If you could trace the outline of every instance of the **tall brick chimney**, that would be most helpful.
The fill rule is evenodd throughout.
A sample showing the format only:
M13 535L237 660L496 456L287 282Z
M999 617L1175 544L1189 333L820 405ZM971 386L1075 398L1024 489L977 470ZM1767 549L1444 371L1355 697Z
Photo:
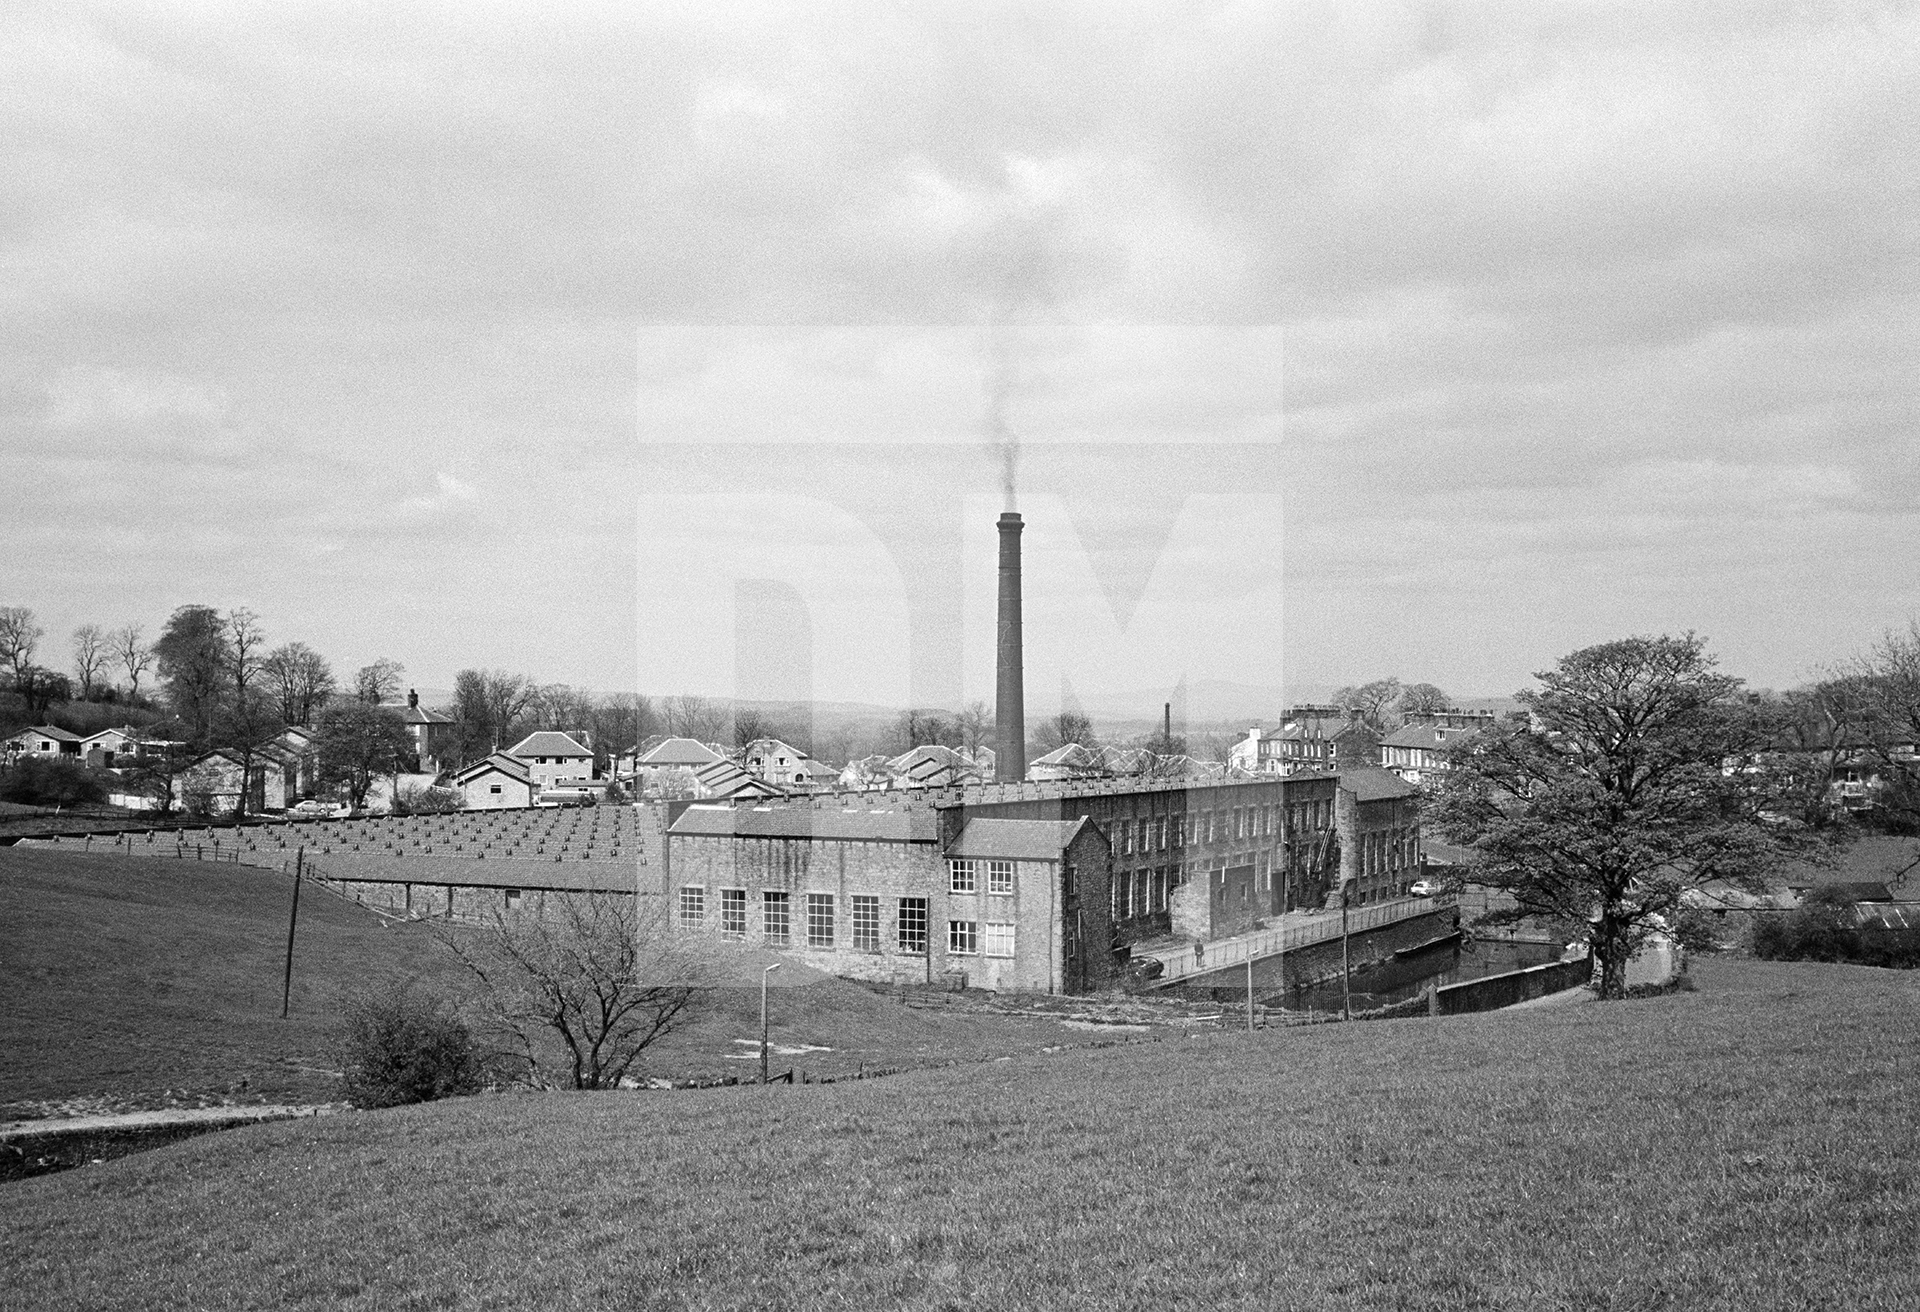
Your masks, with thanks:
M1019 514L1008 510L998 519L999 543L995 772L998 782L1021 782L1026 775L1026 744L1024 726L1023 658L1020 543L1023 524Z

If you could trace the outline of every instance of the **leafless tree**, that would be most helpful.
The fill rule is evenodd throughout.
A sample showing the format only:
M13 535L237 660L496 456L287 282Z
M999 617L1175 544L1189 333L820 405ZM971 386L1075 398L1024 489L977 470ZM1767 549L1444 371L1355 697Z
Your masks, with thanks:
M459 750L462 760L477 759L507 742L527 712L540 688L529 677L498 670L486 671L467 669L458 672L455 679L455 701L449 709L459 727Z
M596 751L603 752L610 756L635 750L644 739L658 731L659 717L651 700L642 694L623 693L606 696L593 707L589 722L594 734Z
M1071 742L1092 749L1099 745L1089 717L1077 711L1063 710L1054 716L1048 717L1037 724L1032 735L1032 744L1042 756Z
M274 649L262 662L262 673L278 699L280 717L288 725L311 725L316 711L335 690L335 678L329 664L322 655L303 643L293 642Z
M986 746L991 746L995 727L993 717L984 701L976 700L967 704L954 719L963 747L971 752Z
M646 1049L672 1031L684 1018L702 980L694 942L672 934L663 907L622 894L598 893L546 894L541 903L513 912L494 907L480 926L442 924L438 939L475 980L480 1034L493 1042L495 1062L508 1067L519 1081L543 1088L601 1089L615 1087L633 1071Z
M398 695L405 669L401 662L382 656L355 673L353 695L359 700L372 706L395 700Z
M111 657L108 635L98 625L87 624L75 629L72 639L75 671L80 683L80 696L82 700L91 700L96 682L106 669Z
M110 636L114 657L129 679L129 700L137 699L141 675L152 667L155 658L153 650L144 640L143 627L137 623L129 623L114 630Z
M548 684L537 687L527 709L534 728L568 732L588 728L593 717L594 703L590 693L565 684Z
M720 739L730 719L726 711L708 699L697 695L683 694L667 698L665 704L668 732L677 736L692 738L704 742Z
M1402 719L1414 714L1440 712L1448 709L1452 704L1451 700L1443 690L1430 683L1416 683L1403 687L1392 707Z
M39 640L46 631L36 623L34 612L27 607L0 607L0 660L8 664L16 682L31 662Z
M1377 730L1387 727L1389 708L1401 694L1402 685L1398 677L1389 677L1360 685L1342 687L1333 694L1333 701L1354 717L1367 723Z

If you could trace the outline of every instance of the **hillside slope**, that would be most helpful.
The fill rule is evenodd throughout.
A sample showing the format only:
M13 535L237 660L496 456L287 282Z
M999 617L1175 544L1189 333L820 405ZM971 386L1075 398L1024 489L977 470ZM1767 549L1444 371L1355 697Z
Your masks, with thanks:
M863 1083L642 1094L489 1097L236 1131L0 1190L15 1302L36 1308L755 1307L1359 1309L1910 1308L1920 1303L1912 1243L1920 1217L1920 1113L1909 1084L1920 1050L1916 977L1840 967L1708 961L1698 969L1703 991L1633 1003L1195 1038L975 1065Z

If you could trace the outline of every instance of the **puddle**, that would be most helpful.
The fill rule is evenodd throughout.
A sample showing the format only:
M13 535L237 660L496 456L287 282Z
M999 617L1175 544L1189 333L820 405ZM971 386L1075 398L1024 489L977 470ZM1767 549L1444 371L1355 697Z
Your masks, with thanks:
M769 1044L768 1050L770 1055L788 1057L803 1056L811 1053L835 1051L829 1046L804 1044L792 1045L774 1042ZM723 1054L723 1059L734 1060L759 1060L759 1041L752 1039L734 1039L732 1043L748 1048L749 1051Z

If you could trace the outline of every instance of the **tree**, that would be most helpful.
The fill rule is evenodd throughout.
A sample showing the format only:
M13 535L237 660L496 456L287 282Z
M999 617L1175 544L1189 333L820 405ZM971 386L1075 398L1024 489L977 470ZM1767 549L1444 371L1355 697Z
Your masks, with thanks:
M36 623L34 612L27 607L0 607L0 660L8 665L16 683L32 659L39 640L46 631Z
M153 665L155 657L153 650L145 643L142 625L130 623L113 631L110 640L114 657L129 679L129 701L137 700L140 676Z
M706 698L691 694L683 694L667 698L664 705L669 734L690 738L703 742L718 740L729 721L727 713Z
M1392 676L1360 685L1342 687L1333 694L1333 703L1346 711L1349 715L1366 723L1376 730L1384 730L1387 726L1389 708L1401 694L1402 686L1398 678Z
M379 705L397 700L405 670L403 663L382 656L370 664L359 669L354 676L353 697L370 705Z
M1033 756L1044 755L1070 743L1078 744L1089 749L1097 748L1098 743L1089 717L1078 711L1063 710L1054 716L1048 717L1037 724L1032 734Z
M528 677L498 670L484 671L468 669L457 672L455 680L455 702L449 709L458 727L458 749L462 762L477 759L511 742L514 730L540 689Z
M484 1032L496 1043L500 1061L511 1064L521 1081L543 1088L599 1089L617 1087L649 1047L672 1031L691 1004L700 978L692 943L672 933L662 909L632 896L599 892L547 895L540 911L507 912L495 906L480 927L442 926L438 940L475 979Z
M995 731L994 717L983 700L974 700L966 705L955 718L955 725L959 735L961 746L970 753L992 745Z
M342 1091L349 1104L360 1109L405 1105L480 1092L485 1080L482 1064L468 1029L440 1000L406 988L360 993L346 1002L338 1037L342 1069Z
M753 707L736 706L733 711L732 735L735 748L743 749L757 739L780 737L779 730L765 714Z
M80 681L80 696L82 700L91 700L95 689L95 683L107 666L112 656L107 634L98 625L88 624L75 629L72 640L75 672Z
M1443 690L1430 683L1415 683L1402 688L1392 708L1403 721L1411 715L1444 711L1451 707L1452 701Z
M1433 814L1441 834L1480 853L1469 881L1509 895L1512 905L1482 916L1482 923L1501 924L1537 917L1587 935L1603 999L1623 996L1626 963L1664 920L1677 916L1684 892L1716 879L1756 889L1768 868L1794 844L1796 826L1766 818L1774 798L1771 774L1759 767L1762 723L1738 692L1740 680L1716 672L1700 638L1629 638L1576 651L1537 677L1541 686L1518 696L1532 717L1489 728L1460 751L1436 795Z
M146 732L152 735L142 746L126 776L133 789L155 800L160 815L169 815L182 800L183 780L197 758L173 736L183 732L182 726L164 723L148 727Z
M625 693L606 696L593 707L589 720L593 733L596 752L609 757L636 750L641 742L658 731L660 721L651 699L639 694Z
M564 684L537 685L527 708L532 728L570 732L587 728L592 719L594 707L591 694Z
M412 752L412 741L400 716L392 710L355 700L330 703L316 716L315 741L318 780L323 786L346 785L350 808L361 808L375 779L395 773Z
M1854 661L1849 672L1863 703L1863 728L1856 736L1881 784L1873 795L1874 807L1871 813L1877 826L1905 834L1920 834L1920 759L1913 750L1920 742L1920 621L1912 621L1905 632L1890 631L1866 654ZM1920 864L1920 853L1907 868Z
M335 692L335 678L329 664L323 656L303 643L293 642L274 649L262 662L261 671L278 700L280 717L288 725L311 725L316 710Z
M214 609L201 605L189 605L176 608L152 649L170 708L182 724L191 743L198 747L208 742L228 686L229 658L225 620Z
M72 701L72 687L70 681L64 674L30 663L15 671L12 689L21 700L28 719L35 723L43 722L52 705Z

